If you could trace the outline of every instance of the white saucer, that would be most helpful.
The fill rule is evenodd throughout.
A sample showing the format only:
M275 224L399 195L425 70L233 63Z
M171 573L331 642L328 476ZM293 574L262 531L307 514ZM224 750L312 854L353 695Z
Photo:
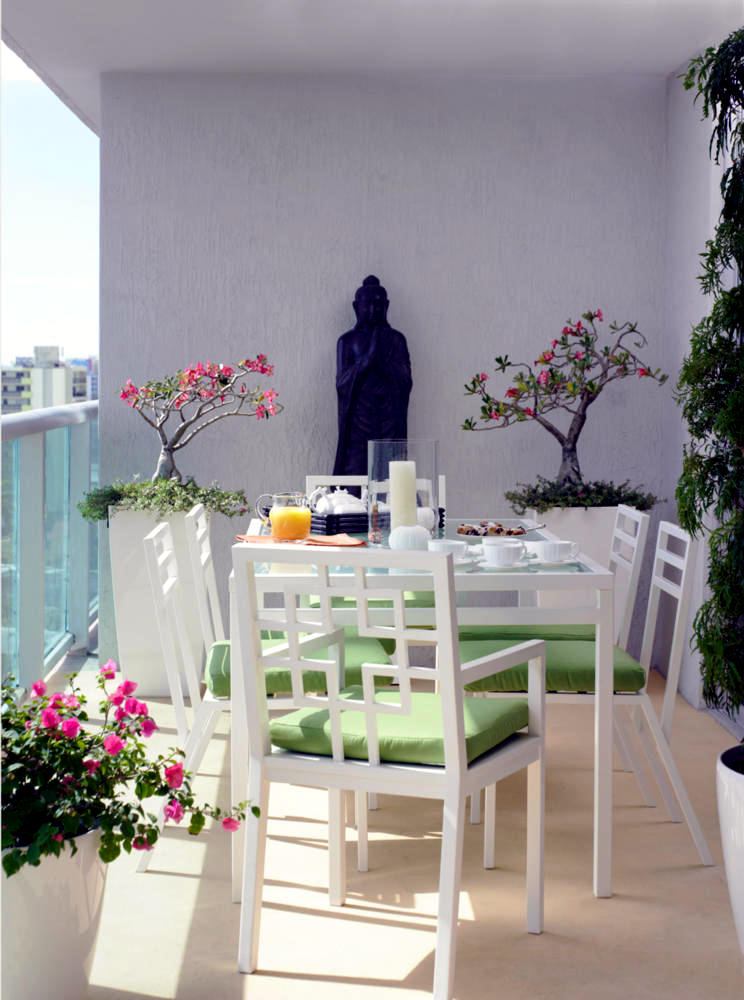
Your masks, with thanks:
M524 557L512 565L506 566L502 566L485 561L485 557L480 558L482 559L477 560L481 568L500 571L508 571L527 568L535 564Z

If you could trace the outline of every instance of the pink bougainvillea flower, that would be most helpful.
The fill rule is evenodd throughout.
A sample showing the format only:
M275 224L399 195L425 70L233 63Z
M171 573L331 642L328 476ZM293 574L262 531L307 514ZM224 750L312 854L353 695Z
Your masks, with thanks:
M125 700L123 695L119 689L108 696L109 702L115 706L121 706Z
M149 715L149 710L147 704L143 702L138 701L136 707L135 714L143 717Z
M223 829L230 832L234 832L238 830L240 826L239 820L233 817L228 816L222 819L222 825Z
M87 770L89 775L93 774L101 767L101 762L96 760L91 759L87 759L83 761L83 767Z
M133 697L128 697L124 702L124 709L127 714L133 715L137 714L138 700Z
M113 679L116 673L116 663L110 658L105 665L100 666L100 672L105 679Z
M116 711L114 714L117 722L121 722L127 717L127 713L125 709L121 706L116 709Z
M76 708L80 707L80 702L78 698L74 695L66 695L63 700L64 705L69 708Z
M41 697L45 694L46 690L46 683L42 680L38 680L33 683L31 688L32 694L32 698Z
M51 729L55 728L59 725L60 719L59 714L52 708L46 708L42 711L41 716L42 725L44 728Z
M548 374L546 371L542 371L538 376L537 382L542 385L546 385L548 381Z
M123 680L118 689L125 697L127 697L133 694L137 687L137 682L132 681L128 680Z
M59 833L57 833L52 835L52 839L60 843L62 843L64 839L63 835Z
M180 823L184 815L184 809L180 802L176 800L170 800L164 808L164 814L166 819L170 819L177 823Z
M150 718L145 718L142 723L141 729L142 733L145 738L150 738L155 730L158 728L155 722Z
M184 770L181 762L178 762L164 769L165 778L170 788L175 789L181 787L183 780Z
M106 736L103 743L105 751L112 756L114 756L122 750L125 744L123 740L116 734L113 733Z
M63 694L59 692L55 692L51 697L49 701L50 706L60 705L64 705L65 701L65 698Z
M140 851L148 851L152 850L152 846L147 842L145 838L139 837L133 838L132 845L133 849Z
M70 738L76 737L81 728L79 721L75 718L68 718L63 721L61 725L61 729L64 736Z

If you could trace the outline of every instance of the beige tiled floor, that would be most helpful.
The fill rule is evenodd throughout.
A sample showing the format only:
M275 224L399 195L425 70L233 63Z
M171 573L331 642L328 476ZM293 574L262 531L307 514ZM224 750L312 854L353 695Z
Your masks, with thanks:
M717 754L734 741L713 720L679 700L673 748L718 865L703 869L684 825L668 823L662 807L643 808L631 775L616 771L615 808L614 898L600 901L592 895L592 711L579 706L550 708L547 804L546 931L539 937L524 932L524 779L517 775L498 786L498 869L486 872L480 866L482 827L467 828L457 959L456 998L573 998L592 1000L741 1000L744 982L722 867L716 817L714 771ZM215 829L196 840L169 826L147 874L134 873L135 858L124 857L109 867L103 917L87 1000L126 1000L175 997L190 1000L342 998L422 998L431 990L441 810L436 803L382 797L380 810L371 814L370 872L356 873L353 842L349 844L349 894L345 908L329 908L326 895L325 794L304 788L280 787L272 794L259 972L249 977L235 971L239 907L230 903L229 835ZM226 726L222 724L201 767L197 787L205 798L228 801ZM166 744L175 741L169 706L155 708Z

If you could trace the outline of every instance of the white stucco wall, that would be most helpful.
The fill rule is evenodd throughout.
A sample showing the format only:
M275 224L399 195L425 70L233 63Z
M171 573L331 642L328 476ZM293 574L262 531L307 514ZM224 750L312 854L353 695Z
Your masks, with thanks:
M635 319L649 338L648 359L673 374L691 318L672 323L665 302L666 213L665 149L686 142L686 120L661 78L548 80L299 78L284 76L114 75L104 77L101 202L101 481L153 472L157 450L154 433L116 398L125 378L141 381L202 358L227 361L263 350L278 367L273 380L287 411L269 424L223 420L181 453L180 469L201 481L246 488L248 494L302 486L304 473L330 471L336 446L335 339L355 322L350 302L364 275L375 272L389 291L389 322L407 336L413 371L408 435L439 438L451 513L504 511L503 491L540 473L554 477L561 457L555 440L534 424L474 435L458 428L476 409L461 388L474 371L490 371L495 353L533 361L568 318L599 305L609 319ZM579 447L585 476L637 482L672 499L681 431L670 388L630 379L610 387L593 408ZM223 561L235 524L217 527ZM689 182L679 179L679 198L686 200ZM674 119L665 135L667 106Z

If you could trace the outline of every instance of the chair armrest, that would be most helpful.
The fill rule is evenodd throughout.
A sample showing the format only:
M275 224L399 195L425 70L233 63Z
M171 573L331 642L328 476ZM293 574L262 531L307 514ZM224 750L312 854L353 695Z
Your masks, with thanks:
M541 640L530 640L497 652L461 664L461 679L464 684L469 684L511 668L528 661L540 658L542 663L543 686L545 671L545 642Z

